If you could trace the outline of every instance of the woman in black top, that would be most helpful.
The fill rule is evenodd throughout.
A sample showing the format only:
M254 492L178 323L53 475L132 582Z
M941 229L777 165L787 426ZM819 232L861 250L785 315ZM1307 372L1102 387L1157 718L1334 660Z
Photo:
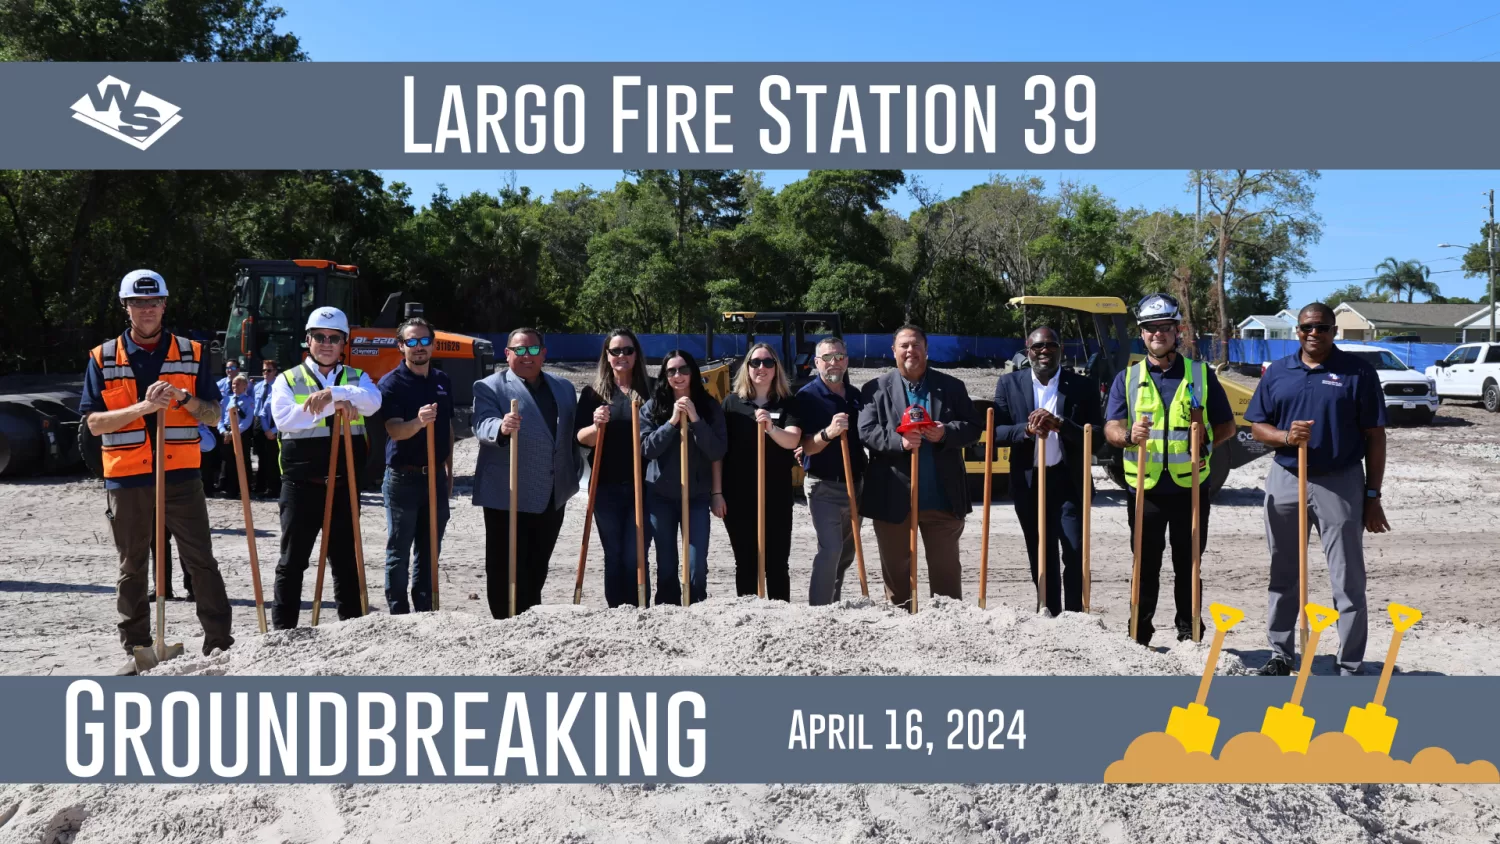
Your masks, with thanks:
M785 371L771 345L759 342L751 347L736 377L733 390L723 403L729 445L723 461L723 489L715 489L714 513L724 519L736 562L736 585L739 596L758 593L759 544L757 526L757 482L758 438L765 436L765 548L766 592L769 599L790 601L789 561L792 523L794 451L800 443L801 431L794 413L794 400Z
M610 332L601 350L596 377L580 394L576 413L577 441L587 450L590 463L601 425L607 425L594 511L597 532L604 556L604 592L609 607L637 604L637 556L635 516L636 497L643 491L633 488L634 459L631 435L631 401L637 397L643 404L650 399L650 384L637 337L628 329L616 328ZM647 522L645 544L649 548L652 536ZM646 586L649 594L649 571Z

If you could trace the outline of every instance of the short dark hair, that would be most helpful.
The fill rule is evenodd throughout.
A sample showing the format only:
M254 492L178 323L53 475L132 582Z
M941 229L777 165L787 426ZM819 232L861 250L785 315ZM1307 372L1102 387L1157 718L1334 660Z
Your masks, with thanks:
M531 327L519 327L510 331L507 337L507 346L511 345L517 335L529 334L537 337L537 344L545 347L545 341L540 331Z
M421 317L410 317L403 321L398 327L396 331L396 338L399 340L404 339L402 335L405 329L415 326L421 327L426 329L429 337L435 337L435 331L429 322Z
M1299 312L1299 317L1303 314L1311 312L1318 312L1324 315L1330 324L1335 323L1336 319L1333 308L1322 302L1314 302L1303 307Z
M1054 342L1061 342L1060 336L1056 330L1050 326L1046 325L1039 325L1032 329L1027 335L1028 339L1032 336L1040 332L1047 332L1052 335Z
M900 326L893 334L893 343L899 334L908 331L916 333L922 340L925 345L928 341L925 331L921 327L911 323L907 323Z

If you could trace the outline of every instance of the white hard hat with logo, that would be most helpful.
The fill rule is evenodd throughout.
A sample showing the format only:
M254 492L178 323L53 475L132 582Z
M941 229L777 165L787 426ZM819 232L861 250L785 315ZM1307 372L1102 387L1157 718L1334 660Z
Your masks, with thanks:
M131 272L124 276L120 284L119 293L119 298L123 299L134 298L163 298L168 296L167 286L162 276L153 270L140 269Z
M321 307L314 310L310 315L305 327L306 332L315 329L330 329L339 331L345 334L349 334L349 325L346 315L340 309L331 307Z
M1151 322L1168 321L1180 322L1180 314L1179 305L1176 299L1168 294L1160 293L1155 293L1146 296L1140 300L1137 306L1135 317L1138 324Z

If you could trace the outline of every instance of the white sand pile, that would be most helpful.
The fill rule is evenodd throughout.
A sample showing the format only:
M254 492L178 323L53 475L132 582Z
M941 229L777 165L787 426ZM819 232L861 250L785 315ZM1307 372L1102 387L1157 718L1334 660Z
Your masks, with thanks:
M1473 786L1156 786L936 785L800 786L754 785L499 785L109 786L0 786L0 842L339 842L515 841L536 842L906 842L1373 842L1494 841L1500 838L1500 788ZM860 600L827 609L718 598L688 610L668 606L645 612L549 606L507 623L459 614L372 618L245 639L229 654L174 660L161 673L255 675L563 675L1198 674L1208 646L1184 643L1164 652L1142 649L1087 616L1041 619L1007 606L981 611L974 606L934 599L915 617ZM1224 655L1220 672L1243 672L1238 657Z

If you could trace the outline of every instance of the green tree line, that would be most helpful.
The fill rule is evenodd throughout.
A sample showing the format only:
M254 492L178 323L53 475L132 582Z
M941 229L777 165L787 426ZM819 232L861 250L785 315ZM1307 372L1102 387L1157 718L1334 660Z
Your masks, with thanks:
M1306 249L1321 233L1312 202L1316 171L1194 171L1186 187L1207 192L1208 206L1198 214L1124 207L1091 185L997 176L954 197L942 197L911 175L896 170L820 170L775 190L754 170L627 171L606 191L582 186L540 197L513 178L498 191L414 198L408 188L371 170L326 171L0 171L0 332L31 340L0 346L0 369L76 369L86 349L123 325L116 297L118 278L138 266L162 271L173 294L168 320L181 329L222 330L226 325L237 258L322 258L359 265L372 308L399 289L444 329L496 333L526 323L551 331L597 332L622 324L643 332L700 331L708 316L723 310L839 310L849 331L886 331L912 321L935 333L1004 336L1020 332L1020 315L1006 303L1018 295L1111 295L1132 302L1147 291L1170 290L1186 302L1190 321L1199 333L1218 333L1250 313L1271 313L1288 303L1288 276L1308 271ZM276 31L283 10L258 0L22 0L0 6L0 60L308 61L295 35Z

